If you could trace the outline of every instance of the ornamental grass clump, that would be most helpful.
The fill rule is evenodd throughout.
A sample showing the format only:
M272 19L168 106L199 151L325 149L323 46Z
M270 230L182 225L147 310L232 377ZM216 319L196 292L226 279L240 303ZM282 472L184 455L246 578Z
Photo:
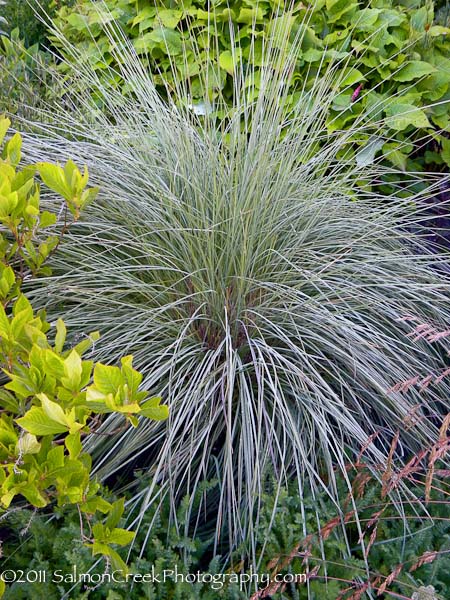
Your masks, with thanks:
M337 62L320 74L311 71L307 88L299 81L300 101L287 113L285 101L301 35L286 54L281 41L290 37L285 29L264 48L264 67L256 83L242 64L234 70L234 107L220 120L206 97L202 116L189 111L189 102L167 103L158 96L152 79L131 47L110 22L103 24L114 43L129 94L124 96L110 88L104 90L102 111L85 95L42 126L42 135L29 138L30 155L68 157L88 165L91 179L101 189L98 200L70 232L52 262L53 276L42 280L34 296L51 310L64 303L66 323L81 334L95 329L102 330L102 346L96 350L98 360L111 361L131 352L147 389L156 389L171 408L167 424L148 422L116 434L90 436L86 448L95 455L97 473L109 482L125 469L144 468L153 475L153 484L129 502L143 513L166 493L175 502L210 477L219 479L219 493L208 497L208 512L213 512L217 547L252 539L267 472L281 487L286 480L297 480L300 497L307 478L315 490L324 489L339 502L336 478L347 478L345 464L356 459L362 445L369 468L387 461L395 431L402 430L395 452L404 461L423 443L433 443L439 431L437 415L448 402L450 385L443 379L439 389L392 391L394 385L421 372L439 372L443 357L431 344L410 337L406 315L443 329L450 320L449 284L436 268L446 259L427 244L425 200L434 195L439 183L431 174L419 193L415 175L404 173L396 194L382 195L378 184L391 173L374 158L385 131L376 111L359 116L351 130L327 134L325 122L345 65ZM102 83L68 41L77 80L100 90ZM108 415L99 432L117 431L117 418ZM401 425L414 408L416 420L409 429ZM364 149L353 153L353 140L366 140ZM175 90L178 99L188 92L180 86ZM192 519L194 529L200 520L201 510Z

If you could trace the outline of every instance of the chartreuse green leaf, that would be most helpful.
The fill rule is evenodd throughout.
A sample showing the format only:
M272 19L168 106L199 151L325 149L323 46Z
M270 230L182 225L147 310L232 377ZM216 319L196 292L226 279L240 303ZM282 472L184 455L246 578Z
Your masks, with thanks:
M71 190L66 180L63 168L58 164L55 165L50 163L40 162L37 166L38 171L44 183L53 191L54 191L60 195L67 201L71 201Z
M49 274L47 267L41 267L50 253L58 244L58 235L38 237L39 229L55 225L57 221L55 214L40 210L39 189L34 182L34 165L17 172L22 142L21 136L15 133L3 148L0 164L0 220L9 237L0 232L0 250L4 258L0 263L0 359L4 372L9 378L0 391L0 502L6 509L18 494L38 509L55 500L60 507L67 503L78 504L82 513L93 514L98 511L108 515L107 523L94 525L93 551L110 556L112 562L125 570L126 565L110 544L127 545L134 538L134 533L117 527L123 512L123 500L112 505L99 496L101 485L89 479L93 458L83 450L81 435L90 431L88 420L98 413L115 411L123 414L136 426L139 420L130 413L138 414L141 410L140 402L146 398L146 392L138 391L143 376L132 367L132 356L123 357L121 368L97 364L94 373L94 384L90 386L94 362L82 360L81 356L100 336L95 332L71 349L64 351L67 333L63 320L58 318L53 348L47 337L48 325L43 312L35 315L29 301L20 291L23 275ZM71 160L63 166L39 162L37 168L45 185L64 198L76 218L81 208L97 195L97 188L87 189L88 170L81 172ZM178 20L177 11L168 10L160 16L165 28L152 32L155 39L175 42L180 34L167 29ZM0 116L0 143L4 138L10 124L8 119ZM20 271L14 271L16 263L20 265ZM45 493L51 488L51 496Z
M88 514L95 514L96 511L102 512L103 514L107 514L112 509L112 505L100 496L95 496L95 497L82 503L80 506L80 510Z
M0 303L0 336L5 339L9 339L11 332L11 326L8 318L5 311L4 307Z
M160 21L162 25L170 29L175 29L182 18L183 12L182 10L170 9L161 9L156 12L156 20Z
M55 349L56 352L61 353L66 339L67 331L66 327L63 320L59 318L56 324Z
M121 369L129 390L130 394L134 397L138 390L140 384L141 384L143 376L140 372L132 368L133 356L129 355L122 358L121 361L122 369Z
M0 119L0 144L2 144L6 134L11 124L11 121L7 118L5 116L1 116Z
M42 407L33 406L24 416L16 420L18 425L30 433L39 436L55 435L65 433L69 431L69 427L66 425L54 420L49 417Z
M76 459L80 454L82 450L82 446L81 441L80 434L78 431L77 433L73 433L67 436L66 437L64 442L67 449L69 451L69 455L71 459Z
M97 390L104 394L115 393L119 387L124 383L124 379L120 370L118 367L103 365L99 363L94 366L94 384Z
M52 401L44 394L39 394L38 397L40 399L43 410L46 416L51 420L62 425L68 426L68 421L66 416L62 408L56 403Z
M105 526L110 530L116 527L119 523L124 511L124 498L120 498L112 504L111 510L105 523Z
M20 437L17 443L17 449L19 453L23 455L30 454L35 454L39 452L41 448L41 444L38 441L35 435L28 433L26 433Z
M15 167L19 164L21 157L21 153L22 139L19 133L15 133L6 144L3 150L2 158L9 162L9 164Z
M16 280L15 275L13 270L10 266L6 267L0 264L0 298L5 299L14 285Z
M60 381L68 390L78 391L82 376L82 361L80 356L76 350L72 350L68 356L64 361L65 377Z
M236 64L235 63L234 57L231 51L227 50L221 53L219 57L219 63L220 67L226 71L231 75L234 75L235 69Z
M169 414L169 409L167 405L160 404L162 400L160 397L153 397L148 400L141 405L140 415L148 418L154 420L164 420L168 418Z

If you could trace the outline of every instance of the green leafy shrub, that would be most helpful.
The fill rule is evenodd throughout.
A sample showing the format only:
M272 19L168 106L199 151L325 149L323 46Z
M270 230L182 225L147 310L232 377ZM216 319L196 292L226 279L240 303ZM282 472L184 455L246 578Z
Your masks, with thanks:
M133 533L116 527L123 512L123 498L112 505L99 495L100 486L91 476L91 457L83 448L82 439L99 428L101 414L116 413L136 427L140 416L149 419L166 419L168 407L160 405L160 398L149 398L145 391L137 391L143 376L133 369L131 355L121 359L121 367L108 366L81 359L83 355L99 337L96 332L71 348L65 348L66 328L61 318L56 322L56 334L52 342L47 335L50 328L43 312L36 313L22 291L23 282L35 277L49 275L51 270L44 264L57 248L70 226L70 218L75 222L79 219L80 213L99 191L95 188L87 188L88 172L81 173L71 160L63 166L41 162L19 170L22 140L17 132L5 144L0 160L0 365L7 379L0 391L0 506L3 513L23 499L36 508L43 508L56 502L58 506L75 503L79 511L87 518L99 511L107 515L105 523L97 522L83 541L89 542L94 554L108 555L113 564L126 567L111 544L127 545L133 538ZM55 233L56 215L40 208L40 190L35 181L36 168L47 187L63 198L64 222L60 232ZM10 124L8 119L0 118L0 145L3 141Z
M102 4L80 0L71 8L62 8L54 21L65 39L78 46L104 86L119 86L127 93L128 87L118 67L117 41L121 39L117 31L106 32L105 24L119 25L133 45L144 66L153 72L159 92L176 95L183 91L197 112L205 111L205 104L223 99L231 106L236 88L244 87L250 95L258 95L265 46L272 35L278 36L274 43L282 49L285 37L302 36L286 99L288 108L301 99L303 86L310 87L318 72L339 61L341 68L333 100L330 104L326 123L328 133L350 128L365 110L375 110L384 121L386 140L381 140L377 149L396 168L412 170L422 169L429 160L435 169L450 165L448 151L440 156L438 151L424 153L424 137L432 132L436 150L444 138L438 134L449 127L450 90L449 28L433 24L434 11L432 2L396 2L392 0L376 0L367 7L365 3L341 0L317 0L311 5L286 5L286 12L280 12L280 2L271 0L255 2L219 0L211 4L202 0L184 2L109 0ZM70 53L56 37L52 38L70 62ZM100 90L97 101L102 102Z
M73 0L3 0L0 4L1 8L1 14L4 21L4 33L8 35L15 29L19 29L21 38L27 47L37 44L44 44L47 40L47 29L43 19L47 16L53 16L56 10L64 6L72 4Z
M20 36L19 29L14 29L9 36L0 36L0 114L4 112L28 118L34 111L44 108L49 101L60 93L61 87L60 83L56 78L56 65L53 58L50 54L39 49L38 43L27 48Z
M188 108L169 105L161 99L145 64L128 48L119 44L116 51L129 94L124 96L121 90L103 86L103 110L81 95L83 110L74 114L61 107L55 109L56 125L41 123L42 135L30 139L29 158L68 156L89 165L91 178L103 190L51 262L54 275L36 284L32 301L45 303L52 315L63 302L68 325L80 333L95 328L105 332L95 358L108 362L118 359L119 349L132 353L148 388L161 390L172 409L168 424L151 423L113 438L89 436L89 446L97 459L102 480L141 466L156 476L147 491L133 498L143 515L157 499L156 484L177 503L203 479L217 478L220 482L212 517L216 540L235 547L243 538L253 546L263 477L267 471L274 473L279 485L296 478L300 490L306 480L320 490L326 477L330 495L337 496L336 478L371 433L382 429L383 437L369 446L373 466L387 460L391 431L401 427L405 416L418 404L421 415L413 429L402 431L402 445L412 450L435 435L434 415L447 405L449 382L444 380L440 391L413 389L407 397L391 387L421 372L439 372L445 361L437 348L410 336L405 314L440 325L450 322L449 284L436 270L446 258L427 243L427 229L419 227L426 204L439 186L433 177L422 178L383 166L374 156L372 136L384 135L381 122L361 116L350 129L328 135L327 124L337 85L334 70L316 78L291 109L287 128L286 115L298 47L287 54L275 46L267 50L255 97L247 87L236 88L236 108L220 121L208 113L199 120ZM97 70L66 40L78 79L85 88L100 86ZM376 184L392 173L400 178L399 189L387 197ZM364 154L355 161L347 153L350 138L364 141ZM117 417L107 417L104 431L116 431ZM115 34L105 23L105 34Z

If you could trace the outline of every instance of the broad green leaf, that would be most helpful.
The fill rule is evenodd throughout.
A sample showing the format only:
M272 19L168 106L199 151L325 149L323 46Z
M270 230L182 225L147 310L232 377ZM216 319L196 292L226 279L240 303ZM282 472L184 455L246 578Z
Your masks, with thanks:
M106 395L98 390L91 386L86 390L86 400L88 408L96 412L108 412L111 410L108 409L105 401Z
M392 76L392 80L393 79L400 82L405 82L410 81L414 79L420 78L430 74L436 71L435 67L431 64L427 62L418 60L406 63L397 73Z
M76 459L82 451L82 446L80 436L80 432L67 435L64 441L66 447L69 452L70 459Z
M82 503L80 507L81 511L90 514L94 514L97 510L105 514L109 513L112 507L112 505L101 497L99 496Z
M79 31L84 31L89 29L89 23L88 18L84 15L73 12L67 18L68 23L75 29Z
M302 59L309 63L316 62L320 62L323 56L323 50L321 50L314 48L309 48L306 52L302 54Z
M54 225L57 221L57 216L54 214L47 211L43 211L40 215L39 220L40 226L41 228L45 228Z
M148 38L149 39L157 43L169 53L169 55L179 55L182 51L182 42L180 34L178 32L165 27L161 27L154 29L151 33L147 34Z
M260 22L264 17L264 12L261 6L256 6L253 8L241 8L238 16L236 20L238 23L251 24L254 22Z
M354 21L354 25L357 30L366 31L372 29L377 20L381 10L374 8L366 8L359 11L355 14Z
M36 436L30 433L26 433L20 437L17 443L17 448L20 453L24 455L31 454L35 454L39 452L41 448L41 444L37 440Z
M65 459L64 448L62 445L58 445L51 448L47 455L46 464L49 472L56 471L65 467ZM64 474L69 475L67 468Z
M0 304L0 336L4 338L4 339L8 339L9 337L11 332L11 328L10 323L2 304Z
M446 164L450 167L450 139L448 139L443 136L441 136L442 153L441 154L442 158Z
M169 409L167 405L162 405L160 404L162 400L160 397L154 397L144 402L141 406L141 410L140 415L141 415L153 420L164 420L168 418L169 414Z
M22 488L20 493L34 506L38 508L42 508L48 505L48 501L43 495L40 491L35 484L28 483L27 486Z
M49 163L39 162L37 166L38 171L43 181L51 190L56 192L68 201L71 199L71 192L70 188L67 184L63 168L58 164L54 165Z
M432 127L425 113L420 109L413 105L400 103L394 103L384 109L387 116L385 121L387 126L392 129L400 131L411 125L417 128L425 128Z
M356 162L359 167L366 166L373 163L375 158L376 153L383 147L384 141L381 137L375 136L371 136L366 145L361 148L356 154Z
M37 396L41 402L44 412L49 419L58 423L66 427L69 425L67 417L60 405L52 401L44 394L40 394Z
M115 528L119 523L124 511L124 503L125 501L123 497L113 503L111 510L105 523L105 527L109 528L110 531ZM100 537L99 535L94 537ZM105 539L104 537L99 539ZM95 530L94 533L95 536Z
M61 353L66 339L67 330L63 320L59 318L57 321L56 325L55 348L55 352Z
M135 533L121 528L114 528L111 532L108 537L108 543L113 544L117 544L123 546L127 545L132 542L135 536Z
M68 431L68 427L49 418L42 408L33 406L23 417L16 419L17 424L28 432L38 436L54 435L64 433Z
M383 147L383 154L386 159L392 164L396 167L404 171L406 170L407 160L407 154L400 151L398 143L386 143Z
M162 10L157 10L156 15L156 20L160 21L162 25L170 29L175 29L182 18L183 12L182 10L168 9L160 9Z
M340 81L340 86L343 87L350 86L365 79L365 76L358 69L354 68L343 69L342 78Z
M4 116L0 117L0 144L2 144L6 134L11 124L10 120Z
M57 355L56 353L49 349L46 349L44 356L45 364L48 371L52 376L58 379L63 379L66 373L64 360Z
M233 56L230 50L226 50L221 53L219 57L219 66L226 71L231 75L234 75L235 69L235 64Z
M33 318L32 309L25 309L14 316L13 320L11 322L11 330L14 337L18 338L22 332L25 326Z
M142 381L143 375L138 371L132 368L133 357L130 355L121 358L122 372L125 379L129 390L132 397L135 395Z
M120 385L124 384L124 379L119 368L114 366L109 366L99 363L94 366L94 384L95 388L104 394L115 393Z
M7 159L12 166L16 166L19 164L21 157L21 153L22 139L19 133L15 133L10 139L5 146L3 153L3 157Z
M82 373L82 361L80 356L76 350L72 350L69 355L64 362L65 368L65 372L66 376L62 382L64 386L73 391L78 391L81 379Z
M428 30L427 34L432 37L444 36L450 36L450 28L437 25L434 25Z

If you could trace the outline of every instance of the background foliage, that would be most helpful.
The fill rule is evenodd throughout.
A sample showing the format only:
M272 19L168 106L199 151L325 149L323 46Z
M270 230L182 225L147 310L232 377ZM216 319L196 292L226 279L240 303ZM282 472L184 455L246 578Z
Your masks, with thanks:
M68 161L65 166L40 162L20 169L22 138L18 132L7 139L0 156L0 365L2 372L0 395L0 513L2 519L28 504L39 510L56 502L58 506L76 504L81 524L84 519L89 526L89 535L81 535L83 543L88 543L93 553L107 555L114 565L127 568L111 545L127 545L134 537L133 533L117 527L123 512L123 498L112 505L98 494L100 485L91 477L92 459L83 449L82 438L96 428L99 415L116 412L136 427L138 414L151 419L166 419L168 414L167 406L160 406L160 398L147 398L146 392L137 391L143 376L132 368L132 356L124 357L120 368L82 360L82 356L100 336L96 332L71 348L65 348L67 331L63 321L57 320L54 340L43 310L36 314L22 290L23 281L52 273L45 262L55 252L71 225L78 220L81 210L97 195L98 189L88 187L88 171L81 173L72 161ZM36 170L48 188L62 197L63 222L57 225L58 215L40 208L40 188L35 179ZM11 121L0 116L0 147L6 135ZM105 522L94 522L97 511L107 516ZM4 587L4 581L0 579L0 597Z
M350 128L360 113L370 110L384 119L386 136L391 138L378 148L394 166L401 169L446 168L450 163L450 147L445 138L436 134L424 149L424 134L448 128L450 91L449 29L434 23L434 4L428 0L375 0L371 3L342 0L319 0L309 7L299 2L288 14L277 17L280 2L273 0L257 2L242 0L229 2L220 0L210 4L201 0L189 0L185 2L120 0L107 0L105 4L111 12L89 0L79 0L73 8L61 8L55 21L66 39L77 45L105 85L126 87L119 72L108 70L116 67L118 56L114 49L115 41L104 29L103 24L115 22L124 30L144 64L152 71L161 92L172 94L182 85L196 111L203 112L205 96L213 103L219 96L232 104L236 66L242 70L246 85L257 82L250 93L257 94L264 47L270 35L289 25L292 37L302 32L303 39L288 97L288 106L299 100L303 84L308 88L318 72L336 61L341 61L340 88L330 107L327 123L327 132ZM394 103L392 96L400 96Z

